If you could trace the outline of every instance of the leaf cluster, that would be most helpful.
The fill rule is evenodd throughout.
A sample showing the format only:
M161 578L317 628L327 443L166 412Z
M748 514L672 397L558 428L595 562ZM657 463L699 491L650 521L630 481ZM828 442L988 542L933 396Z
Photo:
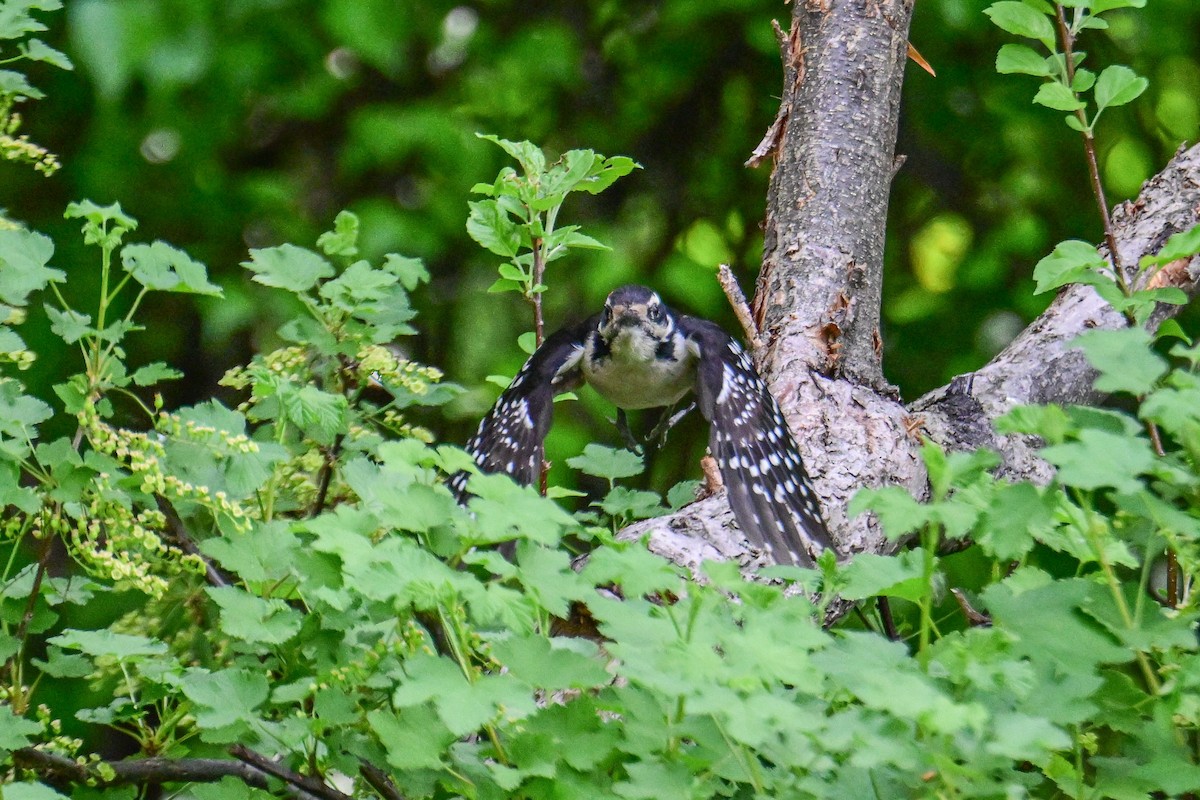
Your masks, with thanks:
M1 0L0 5L0 67L21 62L44 62L60 69L71 70L73 66L69 58L63 53L30 34L47 30L46 26L31 14L36 11L53 11L62 8L60 0ZM13 109L19 103L43 98L44 94L32 85L23 73L12 69L0 68L0 160L27 163L48 177L59 169L58 158L44 148L30 141L27 136L17 134L22 119Z

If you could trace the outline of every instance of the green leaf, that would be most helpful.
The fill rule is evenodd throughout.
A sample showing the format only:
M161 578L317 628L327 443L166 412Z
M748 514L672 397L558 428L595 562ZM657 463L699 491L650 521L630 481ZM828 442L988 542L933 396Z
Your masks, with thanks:
M161 362L155 362L136 369L132 376L132 380L136 385L146 387L155 385L166 380L177 380L184 377L184 373L168 366Z
M219 297L224 295L222 289L208 281L205 265L192 259L185 253L160 241L156 241L152 245L137 244L124 247L121 252L123 267L136 280L148 289Z
M896 540L914 531L921 529L932 520L930 507L919 503L903 488L896 486L890 486L879 489L861 488L850 501L848 512L852 517L869 510L877 515L887 537L891 540Z
M326 392L314 386L304 386L298 389L289 386L287 390L280 392L280 402L288 420L297 426L307 435L322 444L331 444L336 436L346 432L348 405L347 397Z
M302 293L312 288L318 281L334 276L334 270L328 261L312 251L289 244L276 247L250 250L251 259L241 264L255 274L253 280L264 285L283 289L296 293Z
M1090 0L1091 9L1093 14L1099 14L1113 9L1130 8L1143 8L1146 4L1146 0Z
M0 462L0 504L6 506L10 505L28 514L35 514L42 507L42 500L38 493L28 487L20 486L21 479L19 466L14 462ZM0 440L0 453L4 450L3 444ZM22 447L28 446L22 443Z
M33 743L31 737L38 735L42 730L42 725L36 721L25 719L14 714L9 704L0 704L0 752L5 752L29 746ZM11 787L4 790L6 798Z
M1035 103L1060 111L1073 111L1084 108L1085 104L1080 100L1071 89L1055 81L1043 83L1040 87L1034 98Z
M45 97L43 93L31 85L22 73L11 70L0 69L0 96L10 96L18 98L24 97L35 99L41 99Z
M1118 643L1097 625L1080 614L1079 609L1089 595L1093 585L1090 580L1072 579L1058 580L1036 588L1019 589L1019 579L1023 571L1019 571L1001 583L991 585L981 595L996 627L1016 637L1013 647L1017 656L1027 656L1036 662L1048 660L1068 672L1089 671L1100 663L1123 663L1133 658L1132 651Z
M66 343L71 344L79 341L88 336L99 334L91 325L92 320L90 316L70 309L60 310L48 304L43 307L51 325L51 331Z
M644 760L624 764L625 779L613 785L612 790L614 795L631 800L662 800L662 798L680 798L690 796L694 777L685 765L674 761L666 761L662 757L647 754Z
M1055 40L1055 35L1053 25L1048 17L1025 4L1014 0L1004 0L993 4L984 11L994 24L1007 32L1020 36L1036 39L1053 50Z
M678 483L669 490L666 497L668 507L673 511L678 510L695 501L697 496L697 490L701 486L702 482L698 480L688 480Z
M1064 116L1064 123L1073 130L1083 133L1088 127L1075 115L1068 114Z
M4 800L68 800L66 796L41 783L31 782L17 782L10 784L3 789Z
M1044 78L1052 73L1046 58L1038 54L1031 48L1025 45L1009 43L1002 46L997 55L995 69L1001 74L1026 74Z
M1148 442L1139 437L1110 433L1106 431L1088 429L1080 432L1078 440L1041 449L1041 456L1058 467L1058 478L1062 483L1082 489L1095 489L1111 487L1123 492L1135 492L1142 488L1137 476L1153 471L1155 457Z
M607 479L610 481L639 474L644 470L644 465L641 457L627 450L608 447L593 443L586 445L581 455L566 459L567 463L572 467L590 475Z
M150 656L165 655L168 651L167 646L162 642L142 636L115 632L106 629L96 630L83 630L69 629L47 641L64 649L78 650L93 657L109 657L119 659L134 659Z
M0 39L15 39L20 38L29 33L47 30L46 26L27 13L32 10L42 10L46 11L57 10L62 7L60 0L7 0L4 4L0 5Z
M577 187L581 190L595 195L605 190L620 178L631 173L635 169L640 169L641 165L626 156L614 156L594 163L592 173Z
M520 163L528 176L537 176L544 172L546 166L545 157L540 148L528 141L517 142L500 138L494 135L476 133L477 137L496 144L512 157Z
M1131 102L1143 93L1148 86L1148 80L1138 75L1131 69L1122 65L1110 65L1103 70L1096 82L1094 94L1097 105L1100 110L1110 107L1123 105Z
M1166 319L1161 322L1154 333L1154 342L1175 338L1181 340L1184 344L1191 345L1193 341L1189 334L1184 330L1177 320L1173 319Z
M82 227L86 244L98 244L106 248L113 249L119 244L124 233L137 228L137 221L123 212L119 203L114 203L107 206L100 206L89 200L69 203L64 213L64 219L83 219L85 223Z
M286 522L257 523L251 533L222 537L213 537L203 540L200 544L201 551L247 581L279 581L287 576L301 548L301 544Z
M411 292L422 283L429 283L430 275L420 258L406 257L390 253L385 256L383 268L398 278L401 284L406 290Z
M1084 68L1078 68L1076 72L1071 84L1071 89L1078 94L1088 91L1094 84L1096 80L1096 74Z
M49 676L61 678L81 678L90 676L95 673L95 665L85 656L78 654L66 654L61 649L52 646L47 649L47 660L34 659L30 660L40 671Z
M18 48L23 55L30 60L47 63L65 70L73 70L73 65L69 58L62 52L46 44L40 39L32 38L20 44Z
M1125 392L1138 396L1148 393L1168 371L1168 363L1151 348L1153 336L1144 329L1139 327L1114 330L1092 330L1077 336L1070 344L1083 350L1088 360L1100 373L1095 382L1095 388L1104 392Z
M660 496L654 492L632 489L622 486L616 486L606 494L599 504L602 510L610 516L625 519L646 519L655 517L667 512L667 508L662 505Z
M917 603L928 591L924 576L924 551L917 548L901 552L894 556L884 556L867 553L856 554L842 570L842 576L845 582L837 594L849 600L858 600L880 595L903 598Z
M1029 761L1040 764L1052 751L1066 749L1071 746L1072 740L1066 733L1043 718L1021 713L1002 713L995 719L993 736L986 746L988 752L999 754L1016 762Z
M582 573L583 578L594 586L610 583L620 586L626 597L640 597L662 591L679 591L681 578L676 567L661 557L651 552L642 543L627 543L622 545L603 547L593 551Z
M290 607L283 601L276 598L264 599L232 586L210 588L205 590L221 609L220 629L230 636L247 642L272 645L281 644L289 640L299 632L303 620L299 611Z
M1034 546L1035 533L1047 530L1053 523L1054 501L1044 495L1033 484L1023 483L1009 486L1001 486L983 514L973 538L985 552L1002 562L1018 560Z
M1034 270L1034 277L1037 283L1034 293L1040 293L1072 283L1080 282L1093 284L1098 276L1098 272L1107 265L1094 245L1076 240L1067 240L1057 245L1052 253L1039 261Z
M1144 256L1140 262L1140 266L1144 268L1148 266L1166 264L1181 259L1188 258L1200 252L1200 224L1188 230L1177 233L1171 236L1157 254Z
M397 277L385 271L372 268L368 262L360 260L352 264L335 278L322 284L319 290L320 296L349 312L361 312L372 302L389 298L389 291L398 281Z
M213 672L197 669L186 671L181 681L182 692L194 705L192 711L198 726L207 729L218 729L240 724L247 727L255 723L258 716L256 711L269 697L269 686L266 675L261 671L253 671L242 669L226 669Z
M514 258L521 246L521 235L518 226L500 206L496 200L469 201L468 205L470 210L467 222L467 230L472 239L489 251L505 258Z
M536 333L531 331L520 334L517 341L519 348L528 354L533 354L536 348Z
M548 639L542 636L511 636L493 644L493 652L514 676L534 687L552 691L571 689L586 689L607 684L613 679L606 669L598 647L593 643L583 639L561 638Z
M389 765L399 770L435 769L441 766L444 749L457 738L442 722L434 711L426 705L403 709L398 714L381 710L370 711L367 715L368 724L378 737L386 750L386 758Z
M0 229L0 302L12 306L20 307L25 305L29 294L42 290L51 282L61 283L67 279L64 272L46 266L54 253L54 243L44 235L23 230Z
M343 210L336 215L333 230L321 234L316 241L317 246L326 256L352 258L358 255L357 244L360 226L359 218L349 211Z

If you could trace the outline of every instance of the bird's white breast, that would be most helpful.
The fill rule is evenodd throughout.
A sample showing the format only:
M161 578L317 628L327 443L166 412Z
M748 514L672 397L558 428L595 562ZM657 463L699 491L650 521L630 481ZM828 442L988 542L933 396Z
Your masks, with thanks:
M657 352L659 342L636 329L620 331L610 345L610 352L605 358L595 358L591 342L582 364L585 379L599 394L623 409L642 409L669 405L679 400L693 388L694 381L695 357L682 342L676 342L674 359L659 358Z

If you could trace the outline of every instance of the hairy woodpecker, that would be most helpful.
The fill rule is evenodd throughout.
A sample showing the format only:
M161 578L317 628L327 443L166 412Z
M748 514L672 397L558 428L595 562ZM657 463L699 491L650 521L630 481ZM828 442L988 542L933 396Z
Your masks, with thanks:
M810 565L823 548L833 549L810 478L778 405L742 347L718 326L703 319L674 313L652 290L631 284L614 290L607 298L603 311L577 326L565 328L550 336L530 357L484 419L466 447L484 473L504 472L526 486L537 481L543 458L543 442L551 423L553 395L587 383L622 410L670 406L694 390L702 414L710 423L709 449L719 466L737 522L748 540L777 563ZM450 485L461 500L465 498L466 473L457 474Z

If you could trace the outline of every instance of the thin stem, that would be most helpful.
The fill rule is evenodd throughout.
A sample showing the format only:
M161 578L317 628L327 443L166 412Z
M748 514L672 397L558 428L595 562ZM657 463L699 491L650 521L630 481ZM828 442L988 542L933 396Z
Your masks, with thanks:
M1131 295L1131 288L1126 278L1124 268L1120 258L1111 224L1109 209L1099 171L1094 136L1084 111L1081 107L1074 112L1081 125L1084 145L1091 185L1103 226L1105 238L1116 281L1123 294L1127 297ZM1059 34L1063 49L1064 63L1068 85L1073 90L1075 71L1073 48L1075 36L1071 27L1067 23L1063 6L1056 3L1055 8ZM1132 310L1125 310L1124 315L1131 326L1135 322Z
M888 639L892 641L899 641L899 635L895 624L888 597L881 595L877 597L877 605L882 626Z
M1179 604L1180 598L1179 566L1175 552L1169 545L1166 552L1167 562L1167 606L1175 609ZM1148 421L1146 426L1155 454L1159 457L1165 457L1165 450L1163 446L1160 432L1156 423Z
M1138 626L1128 605L1121 582L1106 554L1098 531L1093 523L1093 514L1082 493L1074 490L1075 502L1084 514L1080 524L1102 572L1124 627L1128 630L1133 630ZM1135 648L1134 653L1147 687L1153 695L1159 695L1161 688L1161 684L1144 652Z
M932 618L934 586L933 581L936 568L936 553L937 543L940 537L937 525L928 525L922 535L923 563L923 592L919 602L920 616L920 623L918 643L918 657L923 665L927 663L931 636L934 626Z
M544 239L534 238L532 242L532 260L533 282L531 302L533 306L535 329L535 347L540 347L544 340L544 325L542 301L542 292L536 290L542 284L545 268L542 249Z

